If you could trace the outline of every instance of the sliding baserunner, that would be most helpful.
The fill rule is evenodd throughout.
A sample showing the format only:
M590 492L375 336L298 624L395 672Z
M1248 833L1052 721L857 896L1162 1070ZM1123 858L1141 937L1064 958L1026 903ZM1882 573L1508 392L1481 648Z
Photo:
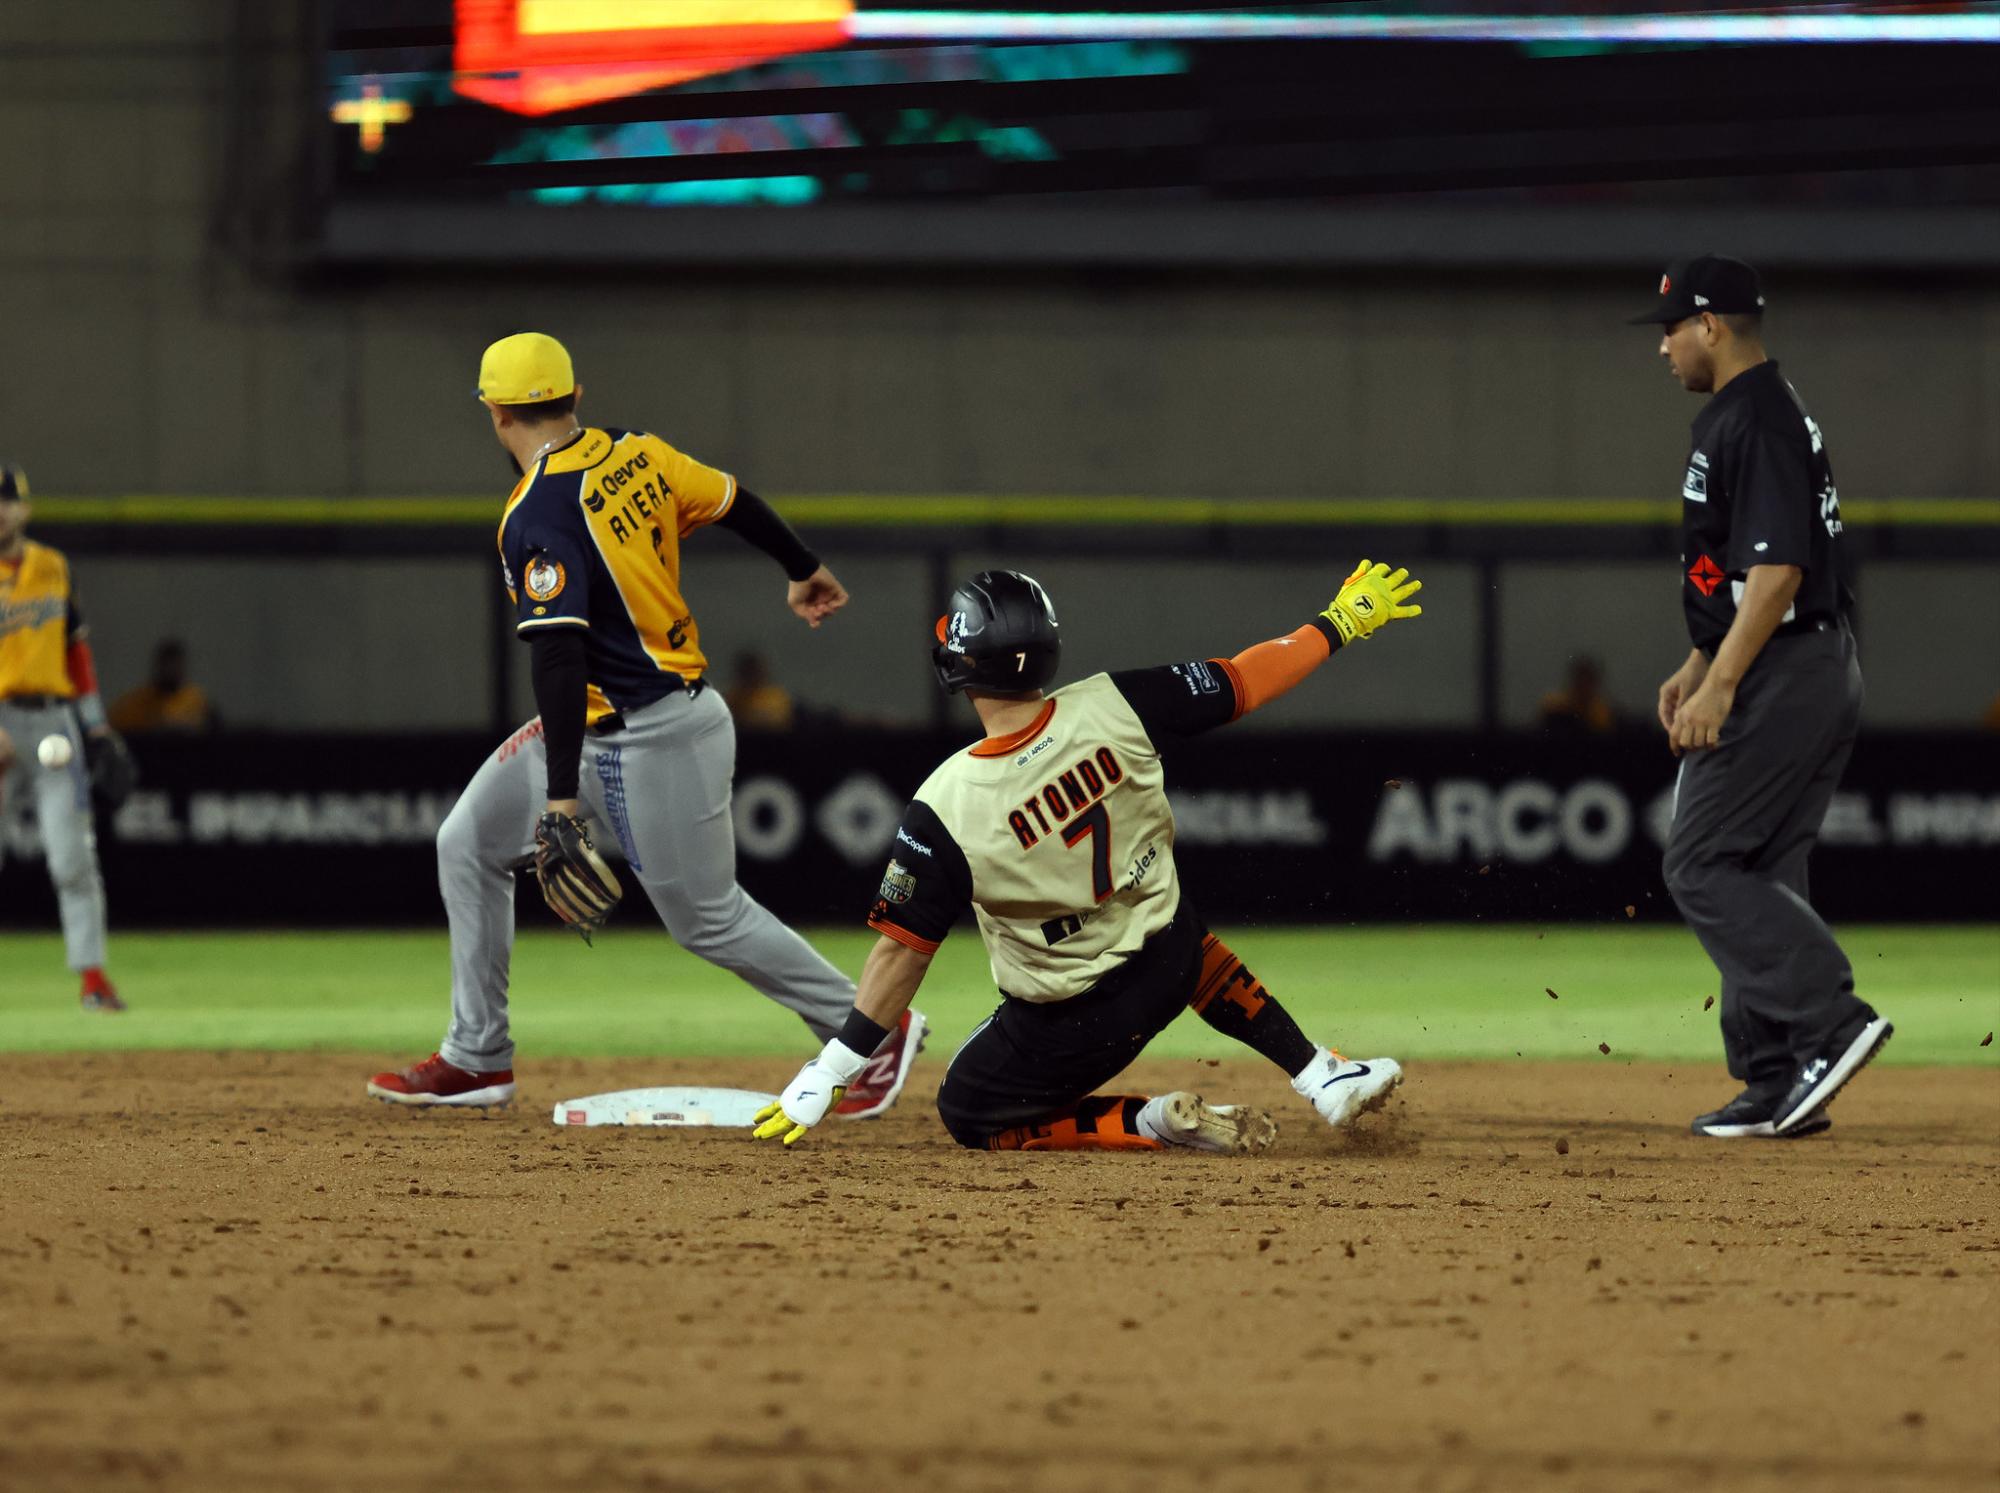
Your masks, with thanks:
M1341 647L1422 609L1406 604L1421 584L1364 559L1326 610L1297 631L1234 656L1091 677L1044 696L1061 657L1054 607L1037 581L1013 571L984 571L954 592L932 656L942 688L967 695L988 735L932 772L906 810L869 922L879 934L843 1029L760 1116L756 1136L797 1142L834 1107L912 1001L944 936L967 905L973 907L1003 1001L953 1058L937 1100L947 1130L965 1147L996 1150L1189 1149L1250 1154L1269 1147L1278 1128L1269 1114L1243 1105L1211 1105L1192 1093L1098 1093L1186 1008L1279 1065L1327 1122L1338 1128L1386 1102L1403 1077L1393 1059L1350 1060L1307 1039L1284 1007L1205 926L1180 889L1159 745L1237 720L1293 688Z

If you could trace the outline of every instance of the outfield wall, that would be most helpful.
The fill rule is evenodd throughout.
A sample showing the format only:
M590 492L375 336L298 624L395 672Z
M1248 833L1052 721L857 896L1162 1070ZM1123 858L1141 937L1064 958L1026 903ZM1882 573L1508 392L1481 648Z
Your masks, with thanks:
M1224 730L1167 754L1178 825L1176 851L1190 893L1211 918L1235 923L1510 919L1608 921L1674 917L1658 869L1677 767L1652 734L1596 739L1448 732L1302 733L1255 738ZM433 840L459 789L493 747L483 736L244 736L199 741L156 738L137 743L143 786L102 833L114 926L433 924L440 920ZM1815 903L1834 921L2000 920L2000 897L1990 872L2000 841L2000 753L1980 737L1878 732L1865 737L1829 814L1812 872ZM742 736L735 799L740 878L752 893L789 920L858 923L874 899L905 797L936 761L971 735L816 730L809 736ZM0 926L49 925L55 908L27 833L14 833L0 878ZM519 900L524 922L548 920L530 885ZM597 840L615 855L617 835L605 828Z
M1003 540L884 554L854 535L833 534L825 552L853 593L853 605L829 626L809 634L785 608L782 576L729 535L700 535L691 543L685 584L716 679L727 684L739 654L757 652L803 707L862 725L947 725L924 654L946 578L1000 563L1029 570L1052 589L1065 630L1065 675L1230 653L1294 627L1328 598L1347 565L1364 553L1411 566L1424 578L1425 620L1342 657L1330 674L1258 714L1249 731L1533 726L1542 694L1561 685L1572 657L1598 658L1610 700L1632 721L1650 720L1657 684L1687 653L1672 556L1546 558L1495 562L1453 553L1434 535L1410 531L1370 535L1301 533L1288 552L1259 555L1118 554L1096 538ZM233 726L263 729L376 732L482 729L491 734L534 714L525 649L512 640L490 547L480 535L439 556L75 554L75 569L109 696L141 682L155 641L171 635L188 641L194 674ZM1990 559L1874 559L1862 571L1861 645L1871 724L1899 728L1973 728L2000 693L2000 571Z

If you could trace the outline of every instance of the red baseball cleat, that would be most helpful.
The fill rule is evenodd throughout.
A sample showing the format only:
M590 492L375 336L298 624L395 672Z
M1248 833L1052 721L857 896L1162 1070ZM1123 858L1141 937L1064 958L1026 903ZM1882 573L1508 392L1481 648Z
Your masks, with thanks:
M403 1070L377 1074L366 1084L369 1095L388 1102L414 1106L505 1107L516 1091L511 1069L480 1073L459 1069L435 1053L421 1062Z
M100 969L92 968L83 973L79 1000L81 1009L87 1012L118 1013L126 1011L127 1007Z
M928 1030L926 1019L914 1009L905 1012L896 1029L872 1058L835 1107L834 1113L845 1119L878 1117L892 1107L902 1090L914 1061L923 1046Z

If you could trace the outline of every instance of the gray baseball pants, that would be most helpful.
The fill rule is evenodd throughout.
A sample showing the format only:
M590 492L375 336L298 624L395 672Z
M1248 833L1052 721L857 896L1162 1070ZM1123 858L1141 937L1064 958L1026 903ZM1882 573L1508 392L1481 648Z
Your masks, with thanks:
M34 709L0 700L0 726L13 744L14 764L0 783L0 798L18 794L33 800L48 870L57 893L68 966L76 972L104 965L106 958L106 900L97 857L88 778L80 736L71 707L58 704ZM73 755L67 767L51 770L41 766L37 754L40 741L54 734L69 738ZM4 839L0 839L0 855L4 855Z
M620 848L629 867L620 871L629 903L636 880L682 948L736 974L765 995L797 1013L820 1042L837 1035L853 1002L856 986L736 883L731 794L735 752L734 719L716 691L708 689L692 695L680 691L628 714L624 730L585 737L579 792L599 849ZM453 1018L439 1051L448 1062L470 1072L491 1072L513 1067L508 1011L509 968L514 935L515 862L533 849L533 829L546 803L545 750L538 719L515 734L482 766L441 827L438 838L441 889L450 925Z
M1781 1094L1790 1087L1802 1062L1845 1030L1874 1014L1855 994L1853 970L1830 930L1809 904L1807 860L1853 747L1864 691L1853 634L1843 625L1770 640L1743 681L1717 747L1684 757L1664 866L1666 886L1721 975L1721 1026L1730 1074L1759 1094Z

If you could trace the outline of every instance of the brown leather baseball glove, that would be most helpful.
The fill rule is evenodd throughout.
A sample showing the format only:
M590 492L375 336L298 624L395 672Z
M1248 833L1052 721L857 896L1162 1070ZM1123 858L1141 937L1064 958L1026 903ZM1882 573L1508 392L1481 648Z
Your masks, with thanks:
M537 880L547 905L589 944L595 931L604 926L622 896L622 887L606 861L595 849L580 818L552 811L544 813L536 826L534 864Z

